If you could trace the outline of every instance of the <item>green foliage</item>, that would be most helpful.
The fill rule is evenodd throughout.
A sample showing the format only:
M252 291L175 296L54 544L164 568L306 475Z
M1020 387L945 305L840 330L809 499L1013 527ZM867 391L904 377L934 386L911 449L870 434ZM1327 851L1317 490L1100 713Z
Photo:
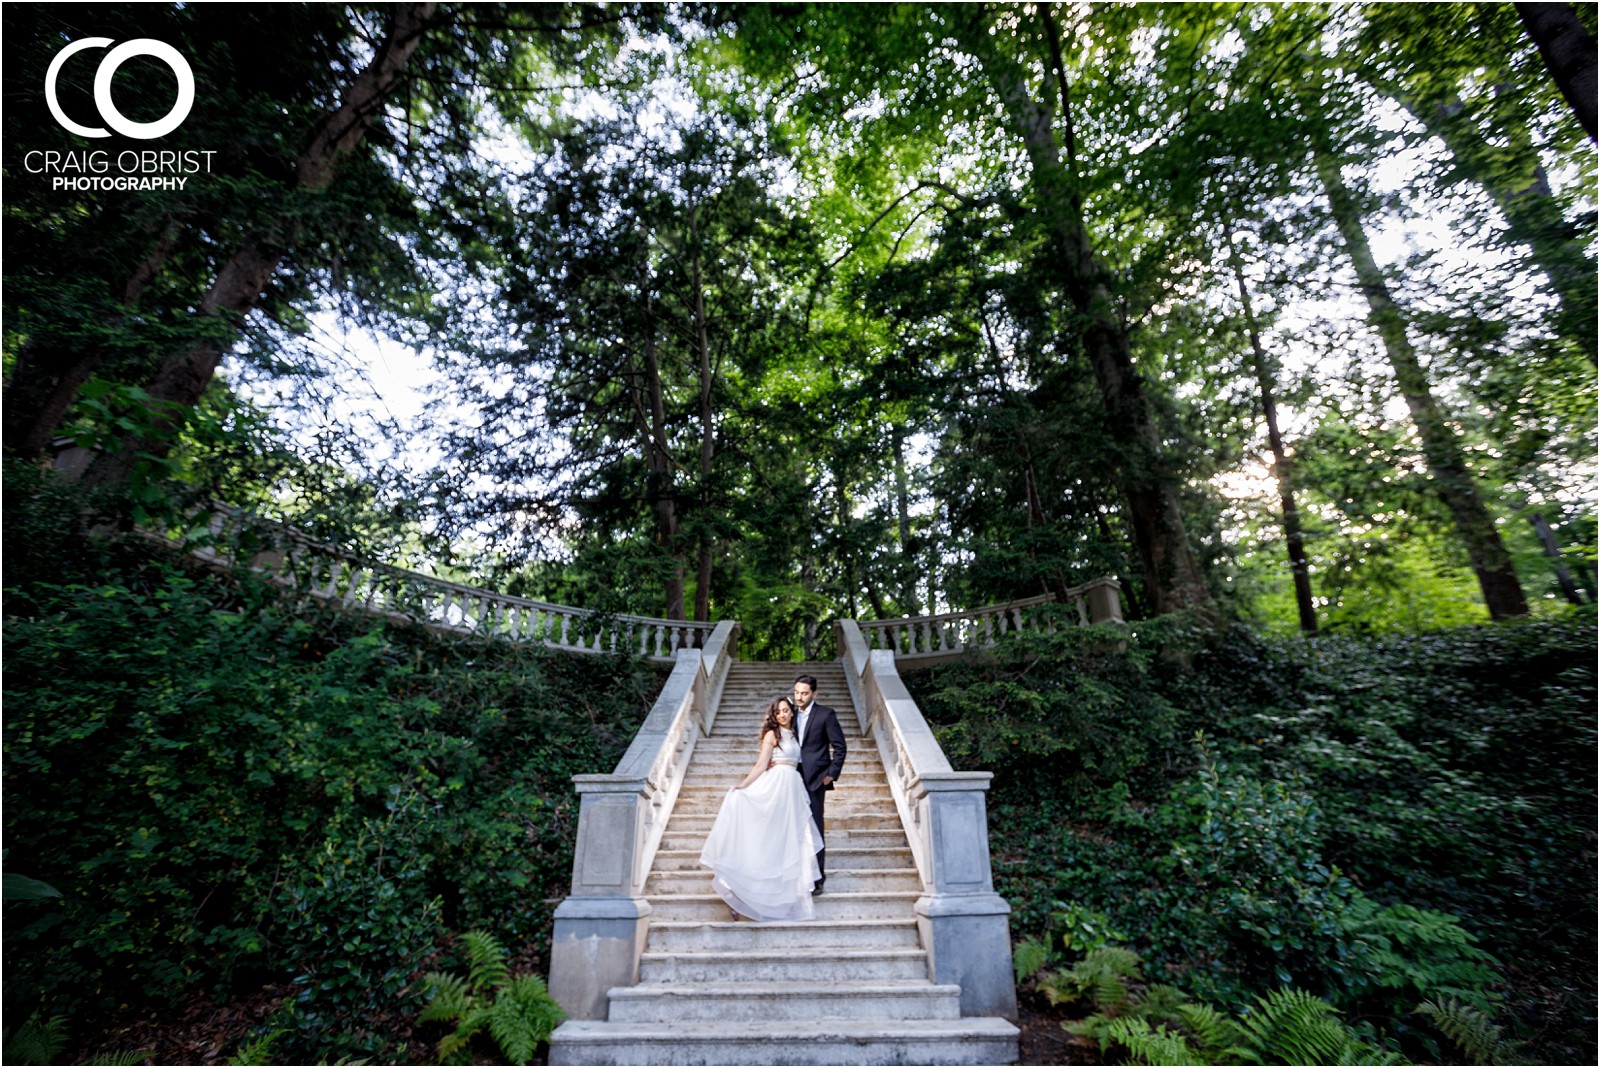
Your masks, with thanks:
M1203 1063L1200 1055L1182 1035L1169 1030L1163 1025L1152 1026L1145 1018L1130 1015L1110 1021L1104 1031L1103 1046L1123 1046L1127 1052L1127 1063L1153 1065L1189 1065Z
M1130 1001L1128 980L1141 974L1139 957L1126 947L1106 945L1092 949L1079 961L1066 970L1053 973L1040 980L1039 987L1053 1006L1086 998L1096 1010L1112 1015L1119 1013Z
M1500 1027L1478 1008L1451 999L1441 1001L1429 1000L1418 1005L1416 1012L1426 1018L1477 1065L1521 1063L1521 1043L1508 1040Z
M1375 1048L1357 1037L1326 1001L1300 990L1280 990L1258 998L1252 1010L1242 1015L1239 1021L1244 1046L1252 1063L1297 1065L1388 1064L1404 1063L1398 1058Z
M1573 615L1414 636L1266 639L1239 629L1193 652L1191 672L1147 655L1138 639L1098 653L1112 679L1136 669L1139 685L1125 687L1126 715L1079 741L1102 770L1096 746L1114 751L1139 737L1141 760L1125 771L1091 770L1075 753L1031 761L953 754L963 766L996 768L989 806L996 881L1022 929L1048 930L1054 945L1073 916L1102 915L1091 926L1134 948L1160 978L1219 1006L1243 1006L1259 990L1293 986L1318 994L1352 1019L1380 1023L1415 1057L1432 1057L1436 1037L1412 1012L1421 1000L1453 998L1545 1036L1545 1057L1581 1061L1595 908L1582 828L1591 820L1595 778L1590 722L1595 695L1593 616ZM1039 691L1008 706L1053 700L1082 686L1070 673L1100 670L1073 639L1052 649L1048 641L1000 647L990 663L943 666L907 678L937 729L991 712L974 698L991 681ZM1157 734L1138 721L1152 709L1168 727ZM1203 745L1180 743L1183 729L1206 731Z
M241 1044L234 1054L226 1060L228 1065L238 1066L265 1065L275 1063L271 1048L272 1044L286 1032L280 1029L269 1031Z
M1138 957L1121 946L1095 948L1071 969L1052 978L1063 997L1050 993L1052 1005L1088 993L1096 1012L1082 1020L1063 1024L1066 1030L1095 1039L1105 1051L1121 1047L1132 1064L1385 1064L1404 1063L1394 1053L1366 1040L1344 1023L1329 1002L1298 990L1283 989L1258 998L1237 1020L1207 1004L1194 1002L1170 984L1144 984Z
M473 1064L468 1047L473 1036L486 1028L511 1064L527 1064L565 1016L539 977L531 974L511 975L505 950L491 934L471 930L462 936L467 952L468 976L431 972L424 979L424 995L430 999L417 1021L455 1023L455 1030L440 1040L438 1050L441 1064Z
M200 987L226 995L271 977L294 977L295 999L273 1026L286 1032L273 1056L298 1059L379 1058L397 1029L397 1005L420 978L426 953L442 933L494 919L521 940L538 941L569 874L576 809L569 776L612 767L659 682L656 671L622 659L562 657L542 649L435 637L429 632L290 607L245 576L226 580L150 558L133 542L104 544L98 582L34 582L7 590L7 604L28 605L28 617L7 617L5 818L9 861L62 889L62 898L6 904L7 1013L27 994L69 1017L128 1001L165 1003Z
M18 874L9 872L3 874L3 900L42 900L61 896L59 891L42 881Z
M36 1010L13 1032L7 1027L4 1042L4 1061L9 1064L51 1064L68 1044L67 1019L63 1016L56 1016L46 1019Z
M1013 952L1013 966L1016 982L1019 984L1038 973L1049 961L1051 952L1048 943L1032 938L1027 938L1017 945Z

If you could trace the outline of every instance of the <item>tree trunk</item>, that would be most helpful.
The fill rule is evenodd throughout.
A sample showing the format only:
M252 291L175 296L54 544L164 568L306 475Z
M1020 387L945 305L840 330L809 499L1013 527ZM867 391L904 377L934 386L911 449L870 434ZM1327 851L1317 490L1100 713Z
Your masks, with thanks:
M1572 7L1565 3L1515 3L1515 7L1531 40L1535 43L1553 79L1591 140L1597 140L1596 110L1597 76L1596 41L1582 25Z
M1556 319L1557 332L1578 346L1593 361L1597 359L1596 313L1600 306L1597 292L1595 263L1588 254L1586 241L1566 216L1554 195L1527 126L1498 118L1496 124L1508 139L1503 146L1485 140L1460 98L1453 94L1424 99L1421 92L1396 88L1395 98L1432 134L1445 143L1458 169L1487 191L1508 220L1507 238L1528 248L1534 265L1547 276L1561 306Z
M656 543L672 562L672 570L666 582L664 615L666 619L681 620L685 618L685 576L678 536L677 500L673 485L672 461L669 449L664 396L655 332L654 306L650 280L646 277L643 284L646 312L646 328L643 346L645 361L645 390L648 406L648 417L645 429L647 470L647 496L653 508L656 524Z
M918 600L915 582L916 563L911 550L910 535L908 476L904 455L904 428L896 424L892 432L892 445L895 475L895 488L901 579L899 594L901 615L910 616L918 613ZM879 618L885 618L881 604L874 602Z
M129 479L141 450L161 457L170 449L175 431L206 389L245 316L254 308L286 250L257 234L247 237L221 271L200 306L200 314L228 324L209 338L172 357L162 365L149 389L155 433L152 440L125 439L120 449L96 460L84 477L93 484L117 484ZM338 162L358 145L380 113L389 92L396 86L437 5L433 3L397 5L388 33L366 67L356 76L339 108L328 117L309 146L296 161L296 189L315 194L332 182Z
M1234 270L1250 344L1254 374L1260 391L1263 415L1267 426L1269 443L1273 457L1273 472L1279 488L1283 523L1301 630L1307 633L1316 633L1318 626L1298 510L1293 492L1291 467L1279 428L1274 391L1274 364L1264 349L1237 249L1230 247L1230 264Z
M31 459L42 455L70 410L79 391L104 361L105 349L85 351L39 345L29 341L20 350L5 394L4 409L5 448L17 455ZM176 221L169 219L146 256L125 284L121 303L128 308L134 307L176 247L182 229Z
M1002 51L982 16L968 16L966 41L1004 105L1014 130L1022 138L1030 161L1032 188L1054 244L1055 266L1065 293L1083 321L1081 342L1097 380L1108 419L1108 428L1123 452L1117 478L1128 507L1128 521L1155 613L1191 608L1210 614L1215 607L1184 528L1176 478L1171 473L1152 405L1133 364L1128 336L1118 317L1077 204L1077 178L1065 167L1053 128L1053 108L1032 98L1027 72L1018 60ZM1046 27L1053 34L1053 19Z
M1464 460L1457 434L1432 396L1428 381L1409 339L1404 316L1391 297L1385 278L1370 250L1357 202L1343 180L1339 161L1324 145L1313 148L1317 172L1327 194L1333 215L1369 308L1369 321L1378 332L1401 391L1412 414L1432 478L1432 486L1450 514L1478 579L1488 611L1494 620L1527 614L1528 608L1512 562L1498 534L1495 523Z
M1566 566L1557 543L1547 521L1542 513L1533 512L1528 515L1529 522L1533 526L1556 573L1558 582L1566 599L1574 605L1583 605L1583 600L1579 594L1571 574Z
M692 247L691 276L696 346L699 358L700 418L701 423L699 557L694 618L698 621L710 621L709 605L715 546L715 534L711 509L710 485L715 452L711 357L705 307L701 252L698 231L698 205L691 202L689 214Z

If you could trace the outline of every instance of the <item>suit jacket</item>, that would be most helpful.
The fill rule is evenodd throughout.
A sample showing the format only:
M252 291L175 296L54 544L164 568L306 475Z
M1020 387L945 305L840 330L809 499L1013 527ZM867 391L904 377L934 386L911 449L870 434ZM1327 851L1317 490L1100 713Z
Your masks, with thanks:
M839 777L847 751L843 731L832 708L813 703L804 737L800 739L801 749L800 771L807 790L813 792L823 789L833 790L832 782L824 787L821 781L826 776L835 780Z

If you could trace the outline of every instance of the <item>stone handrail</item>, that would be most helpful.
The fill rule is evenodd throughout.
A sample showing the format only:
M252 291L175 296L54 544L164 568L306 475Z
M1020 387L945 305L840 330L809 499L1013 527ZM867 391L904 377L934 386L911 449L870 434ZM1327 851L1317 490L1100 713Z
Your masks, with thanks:
M1011 966L1008 904L994 891L990 862L985 795L992 773L953 771L932 730L897 672L895 654L888 649L870 649L856 620L837 621L838 643L848 682L867 733L879 751L926 895L915 904L935 983L960 983L962 1014L1016 1017L1015 989Z
M1078 625L1123 621L1120 603L1120 584L1113 578L1101 578L1065 591L1064 600L1049 594L964 611L896 619L860 621L858 625L868 649L888 650L900 661L930 660L963 655L971 650L989 648L1007 634L1054 630L1055 618L1029 611L1044 604L1061 603L1075 607Z
M485 590L390 565L362 561L337 548L317 541L285 524L262 520L229 505L213 508L203 543L190 550L200 559L222 566L246 566L262 574L271 582L344 607L441 630L539 644L576 653L622 653L670 663L679 649L703 646L717 624L627 615L610 615Z
M573 1019L604 1019L609 988L636 984L651 910L643 888L697 741L709 731L719 693L737 653L738 623L725 621L716 625L704 649L679 648L671 674L632 743L611 774L573 776L580 804L571 893L555 911L549 986L552 995Z

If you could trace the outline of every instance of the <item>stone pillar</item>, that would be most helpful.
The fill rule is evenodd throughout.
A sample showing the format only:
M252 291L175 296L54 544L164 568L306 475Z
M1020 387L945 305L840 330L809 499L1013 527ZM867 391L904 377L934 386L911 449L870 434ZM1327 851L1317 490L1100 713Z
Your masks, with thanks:
M603 1020L608 1012L608 991L613 987L634 985L638 983L640 958L647 938L651 905L642 897L637 872L645 822L643 808L649 804L646 780L612 775L576 775L573 782L581 798L571 895L555 911L548 990L571 1019Z
M1120 604L1120 586L1115 579L1099 579L1089 584L1087 594L1089 609L1089 619L1091 623L1124 622Z
M991 772L947 772L924 773L915 785L915 802L929 847L929 892L914 905L923 942L929 954L933 982L961 985L960 1007L963 1016L999 1016L1015 1021L1017 1012L1009 927L1010 906L993 890L985 799Z

